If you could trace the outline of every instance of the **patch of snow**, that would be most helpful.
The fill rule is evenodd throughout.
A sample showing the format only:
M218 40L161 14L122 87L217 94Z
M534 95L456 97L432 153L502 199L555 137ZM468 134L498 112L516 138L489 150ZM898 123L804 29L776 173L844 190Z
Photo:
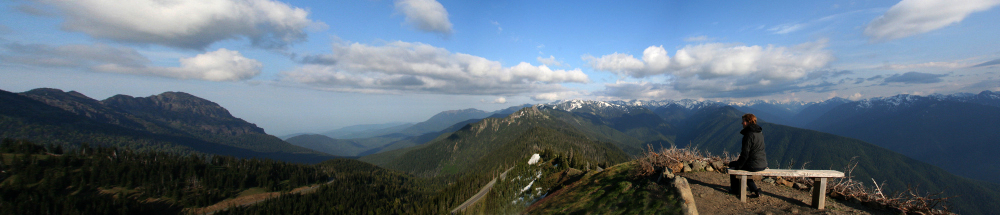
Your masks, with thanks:
M534 180L532 180L527 186L522 189L519 193L522 193L530 189L533 184Z
M537 154L533 154L529 160L528 163L530 165L538 163L540 160L540 155L536 153Z

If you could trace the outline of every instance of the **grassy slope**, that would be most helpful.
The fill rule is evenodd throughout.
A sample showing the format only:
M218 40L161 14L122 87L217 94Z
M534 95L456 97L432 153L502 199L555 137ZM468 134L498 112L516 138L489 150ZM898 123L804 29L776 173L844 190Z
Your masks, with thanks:
M524 213L529 214L584 213L609 214L680 214L680 197L666 185L662 185L645 178L631 178L629 173L633 167L634 162L628 162L611 167L599 172L594 171L587 173L574 183L566 186L529 207Z

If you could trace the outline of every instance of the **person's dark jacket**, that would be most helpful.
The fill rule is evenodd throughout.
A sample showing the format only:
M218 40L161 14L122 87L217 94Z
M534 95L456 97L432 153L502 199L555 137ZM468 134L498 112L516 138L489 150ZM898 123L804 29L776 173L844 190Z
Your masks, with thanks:
M764 138L762 132L762 128L756 124L749 124L739 133L743 134L741 152L738 159L730 164L730 168L738 170L761 170L767 167Z

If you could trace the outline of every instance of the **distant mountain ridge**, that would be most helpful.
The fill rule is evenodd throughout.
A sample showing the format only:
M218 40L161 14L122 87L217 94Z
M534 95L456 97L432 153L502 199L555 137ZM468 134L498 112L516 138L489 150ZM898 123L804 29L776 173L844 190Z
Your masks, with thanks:
M75 91L65 92L61 90L41 88L17 94L4 91L3 103L7 106L46 111L40 112L27 112L5 108L0 114L0 123L8 127L0 133L0 137L26 139L42 143L72 144L87 143L133 148L143 150L164 150L182 153L202 153L251 157L263 157L295 162L315 163L335 157L308 149L292 145L265 133L262 128L233 116L224 108L215 103L186 93L168 92L148 97L114 96L103 101L95 100ZM48 118L53 115L66 115L74 117Z
M986 91L975 96L928 96L900 95L889 97L868 99L844 104L832 109L806 126L806 128L859 139L881 146L919 160L936 165L962 176L993 182L1000 183L1000 163L993 154L1000 151L1000 131L1000 107L987 105L992 101L1000 101L1000 95Z
M415 146L434 139L440 135L457 130L466 124L472 123L485 118L502 118L530 105L525 105L514 106L492 112L488 112L472 108L467 109L443 111L433 116L428 120L414 124L408 123L374 124L367 124L350 126L321 133L330 138L319 138L306 133L290 136L284 139L292 144L331 154L343 156L363 156L384 151ZM299 136L306 136L306 138L294 138Z

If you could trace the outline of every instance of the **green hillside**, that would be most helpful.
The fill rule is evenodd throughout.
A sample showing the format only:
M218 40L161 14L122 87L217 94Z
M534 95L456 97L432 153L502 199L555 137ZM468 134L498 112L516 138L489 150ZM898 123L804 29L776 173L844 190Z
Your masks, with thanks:
M615 144L604 142L595 142L588 139L573 127L535 108L525 108L505 118L488 118L466 126L442 139L416 147L363 157L363 161L379 160L383 156L391 156L395 153L402 153L387 163L383 158L384 167L400 170L422 176L436 176L457 174L473 168L495 168L499 166L511 166L514 160L530 156L529 152L537 152L550 150L578 157L591 158L594 166L601 165L605 166L626 160L627 156Z
M42 89L25 92L33 97L2 91L0 93L0 123L0 138L11 138L64 145L77 145L81 143L137 149L143 151L155 151L187 154L196 153L268 158L297 162L317 163L324 160L335 158L329 155L289 144L273 136L262 133L263 129L232 116L224 109L212 103L193 96L175 95L182 97L172 100L186 105L173 105L169 102L147 102L164 108L160 111L163 115L155 115L155 108L136 108L144 111L130 112L116 106L109 106L74 92L66 92L50 89ZM196 105L209 105L204 108ZM182 98L187 100L176 101Z

